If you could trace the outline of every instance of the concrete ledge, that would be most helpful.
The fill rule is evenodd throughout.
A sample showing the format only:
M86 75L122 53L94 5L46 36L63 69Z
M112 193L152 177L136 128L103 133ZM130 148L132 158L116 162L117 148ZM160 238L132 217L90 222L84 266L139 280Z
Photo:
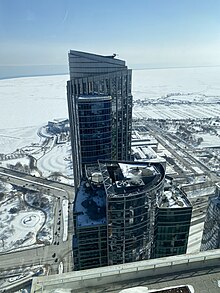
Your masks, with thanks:
M39 288L43 289L45 293L58 288L73 290L71 292L77 292L77 290L84 289L88 287L94 287L114 283L134 280L144 278L153 278L164 275L188 272L193 272L197 273L199 271L206 270L213 267L220 269L220 249L217 250L202 252L195 254L188 254L168 257L137 262L98 268L55 275L34 278L33 281L31 293L38 292Z

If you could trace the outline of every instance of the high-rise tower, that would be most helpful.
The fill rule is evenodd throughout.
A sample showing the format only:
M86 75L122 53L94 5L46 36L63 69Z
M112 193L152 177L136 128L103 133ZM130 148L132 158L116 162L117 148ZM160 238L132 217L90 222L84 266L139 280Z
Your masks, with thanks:
M71 134L71 139L73 158L73 168L75 184L75 190L79 187L81 178L84 171L85 158L83 155L85 148L85 135L86 123L91 122L91 127L94 122L94 137L100 140L99 134L106 140L104 133L108 136L110 130L111 138L111 147L108 143L108 149L102 149L96 154L92 151L86 155L88 161L90 154L96 159L130 160L131 154L131 139L132 117L131 73L124 61L115 58L115 54L111 56L105 56L70 50L69 57L70 81L68 81L67 86L68 104ZM96 114L91 112L91 107L89 110L89 98L98 100L98 96L100 99L100 103L104 105L104 99L106 104L111 105L110 111L104 108L95 110ZM83 103L83 99L87 98L88 109L79 110ZM85 119L85 111L90 111L90 121L83 121L83 115ZM110 126L108 119L111 115L111 121ZM87 139L91 135L87 132ZM107 144L104 140L100 143ZM107 118L105 115L109 115Z
M137 261L151 258L153 256L164 256L184 252L188 237L187 230L191 215L188 211L188 202L182 197L178 198L176 193L168 194L166 199L164 194L165 170L165 162L159 162L150 160L142 162L131 162L132 99L131 90L131 72L122 60L115 59L115 55L111 56L103 56L75 51L69 51L70 80L67 85L68 93L68 102L75 185L75 196L73 212L74 231L73 240L74 270L78 270L96 267ZM175 227L174 219L178 215L178 227ZM163 250L163 244L169 245L169 249Z
M201 244L201 251L216 249L220 249L220 184L216 184L215 194L209 197L209 198L204 226L203 234Z
M163 165L159 163L138 162L110 161L99 161L99 165L94 171L92 166L86 168L87 178L82 180L75 199L74 208L74 226L73 247L74 269L79 270L102 266L125 263L147 259L151 258L151 252L154 235L155 215L156 201L162 196L165 177L165 170Z

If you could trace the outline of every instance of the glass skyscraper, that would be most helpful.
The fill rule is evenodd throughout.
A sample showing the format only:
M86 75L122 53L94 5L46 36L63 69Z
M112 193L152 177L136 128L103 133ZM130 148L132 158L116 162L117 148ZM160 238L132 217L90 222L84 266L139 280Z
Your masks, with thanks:
M165 169L165 164L157 162L131 162L132 101L131 88L131 71L127 67L124 61L116 59L115 56L103 56L75 51L69 51L70 80L67 84L68 102L75 186L75 195L73 211L74 232L73 237L73 248L74 270L78 270L137 261L151 258L152 255L163 256L181 253L185 251L188 237L188 232L191 215L191 206L188 210L188 202L181 196L173 192L164 195ZM178 227L176 227L175 219L178 215ZM167 245L164 251L162 245Z
M208 205L207 210L204 226L203 234L201 244L201 251L216 249L220 249L220 184L216 184L216 187L215 194L209 197Z
M88 126L82 120L83 116L82 111L78 108L83 107L83 97L87 99L87 103L90 99L109 97L111 98L111 112L102 115L111 115L111 131L106 117L104 117L105 123L96 127L101 129L102 134L111 132L111 146L107 143L105 151L107 156L111 148L111 158L103 156L103 150L97 154L96 161L99 159L126 160L130 160L131 156L131 141L132 117L131 70L126 67L125 61L123 61L115 58L115 55L109 56L104 56L71 50L69 54L69 60L70 80L67 84L67 93L70 125L73 160L73 168L75 184L75 190L79 187L81 178L84 171L83 153L86 148L85 143L82 138ZM97 119L96 115L92 115L89 119ZM99 139L97 129L95 136ZM102 121L94 121L95 124ZM91 154L95 160L95 154Z

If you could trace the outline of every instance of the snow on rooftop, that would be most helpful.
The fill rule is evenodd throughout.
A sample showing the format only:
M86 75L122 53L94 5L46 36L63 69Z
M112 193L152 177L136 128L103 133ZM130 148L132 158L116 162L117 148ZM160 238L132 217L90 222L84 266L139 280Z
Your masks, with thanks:
M169 191L164 191L163 198L161 203L159 207L164 208L180 208L189 207L189 204L184 197L180 190L167 190Z
M166 162L166 160L160 156L149 146L132 146L132 150L134 154L135 160L140 160L141 158L142 162L144 160L150 160L152 162Z
M139 164L120 163L119 163L117 164L119 165L124 177L127 178L132 178L136 176L140 176L140 177L145 176L147 175L143 175L143 170L147 170L149 171L149 175L155 175L157 172L154 166L146 166Z
M149 293L148 288L146 287L139 286L137 287L129 288L121 290L119 293Z
M77 223L79 227L82 226L88 226L101 224L105 224L106 222L106 211L105 213L106 205L106 194L103 187L98 187L94 185L92 190L91 186L87 186L85 185L90 184L83 181L76 196L75 203L74 211L77 215Z
M68 119L66 118L55 118L50 121L49 122L57 124L55 123L64 123L68 122Z
M204 170L203 172L198 166L191 166L195 171L197 174L204 174Z
M132 133L132 144L136 145L139 144L146 144L144 145L152 144L156 144L158 143L156 139L152 136L148 134L146 134L146 128L144 131L145 133L136 131Z

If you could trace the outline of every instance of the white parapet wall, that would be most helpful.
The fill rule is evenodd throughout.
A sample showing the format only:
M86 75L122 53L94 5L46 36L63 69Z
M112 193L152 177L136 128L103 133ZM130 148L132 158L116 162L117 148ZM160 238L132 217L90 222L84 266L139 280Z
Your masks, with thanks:
M43 288L44 292L46 293L56 289L71 289L71 292L79 292L80 289L84 289L88 287L94 287L114 283L118 283L123 281L132 282L132 280L149 277L153 278L157 276L162 275L181 273L194 270L196 271L213 267L219 267L220 249L219 250L202 252L195 254L189 254L167 257L162 258L136 262L93 269L71 272L58 275L53 275L41 277L37 277L33 279L31 293L39 292Z

